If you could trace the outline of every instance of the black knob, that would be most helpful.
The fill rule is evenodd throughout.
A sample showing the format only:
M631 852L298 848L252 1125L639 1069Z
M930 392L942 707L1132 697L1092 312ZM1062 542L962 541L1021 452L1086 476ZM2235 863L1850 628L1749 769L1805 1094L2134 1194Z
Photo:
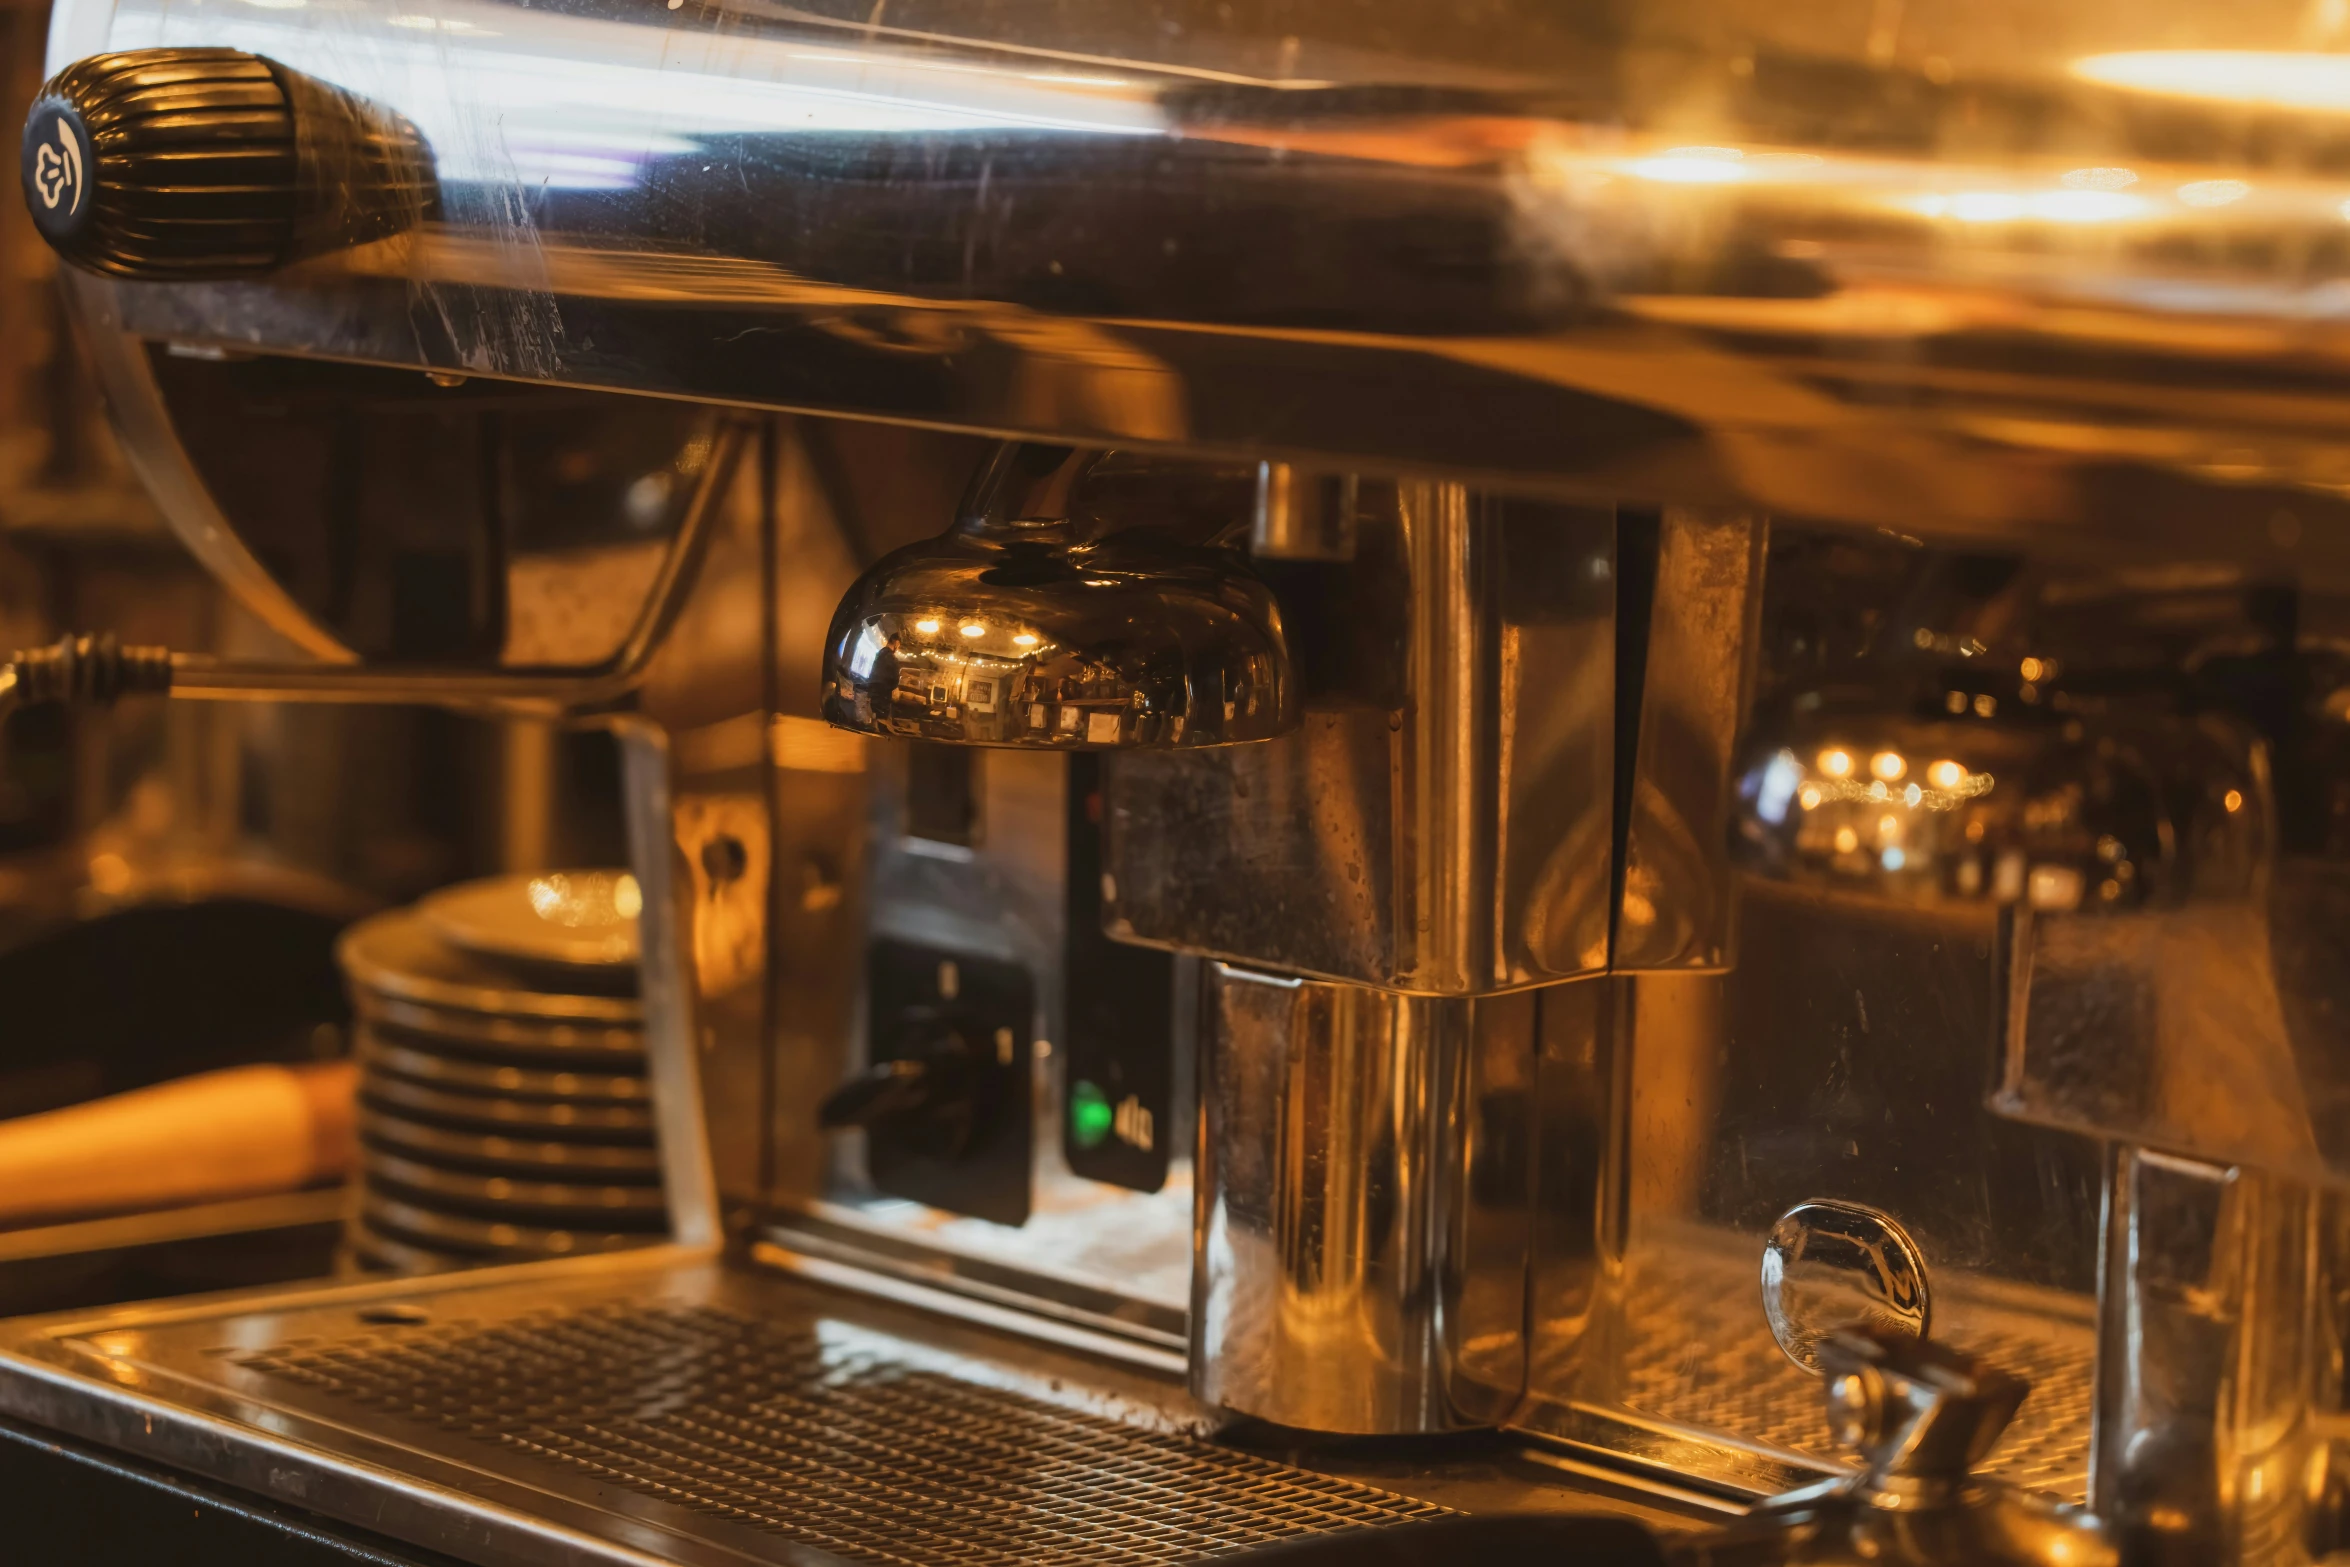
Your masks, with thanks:
M978 1059L958 1032L924 1030L905 1055L878 1061L828 1094L819 1108L818 1123L829 1130L855 1126L888 1130L900 1137L921 1143L932 1153L953 1159L967 1151L980 1117L982 1094Z
M224 279L259 275L308 255L380 239L413 225L433 204L429 161L414 127L372 104L254 55L223 48L160 48L94 56L72 65L45 85L27 118L21 168L25 196L37 229L64 258L93 271L135 279Z

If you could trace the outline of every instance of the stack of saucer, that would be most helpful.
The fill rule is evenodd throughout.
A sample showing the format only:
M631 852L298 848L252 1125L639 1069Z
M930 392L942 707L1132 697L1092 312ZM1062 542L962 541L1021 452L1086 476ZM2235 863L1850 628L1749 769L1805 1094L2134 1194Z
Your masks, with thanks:
M371 1267L418 1271L609 1250L661 1239L668 1228L636 982L636 883L620 872L575 872L468 883L356 925L338 949L356 1017L360 1177L347 1239L356 1261Z

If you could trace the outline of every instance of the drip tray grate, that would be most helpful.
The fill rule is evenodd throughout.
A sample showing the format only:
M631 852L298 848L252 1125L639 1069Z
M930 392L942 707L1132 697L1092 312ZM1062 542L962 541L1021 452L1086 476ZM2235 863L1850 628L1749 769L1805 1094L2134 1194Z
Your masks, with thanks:
M529 1313L492 1326L458 1322L251 1354L236 1363L331 1399L527 1455L646 1497L868 1563L924 1567L1118 1567L1189 1562L1304 1535L1443 1515L1442 1508L1180 1436L1155 1433L906 1363L867 1342L832 1342L813 1328L774 1327L711 1305L612 1305Z

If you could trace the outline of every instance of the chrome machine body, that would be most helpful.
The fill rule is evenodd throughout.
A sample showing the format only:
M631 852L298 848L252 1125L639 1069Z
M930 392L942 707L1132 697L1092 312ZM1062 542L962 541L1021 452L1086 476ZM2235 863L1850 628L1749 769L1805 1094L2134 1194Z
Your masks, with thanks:
M1782 1497L1691 1560L2042 1559L2301 1564L2350 1548L2340 1468L2350 988L2350 14L2333 5L1236 5L1044 13L992 0L859 5L59 0L50 63L174 49L293 119L272 169L343 168L178 272L102 136L82 163L38 111L25 169L34 202L130 202L71 291L134 462L189 544L312 663L177 663L178 694L456 701L613 724L629 737L648 1049L676 1248L617 1260L7 1330L0 1407L491 1560L786 1559L778 1537L851 1555L931 1548L812 1534L773 1422L704 1385L585 1393L545 1419L494 1411L440 1444L375 1414L476 1353L442 1318L801 1365L799 1389L911 1377L1031 1395L1215 1468L1234 1416L1307 1433L1432 1438L1377 1484L1463 1508L1599 1502L1676 1524ZM1520 1469L1444 1461L1446 1434L1501 1427ZM1289 1532L1400 1517L1411 1505L1366 1489ZM1147 1537L1155 1561L1271 1536ZM348 1373L284 1342L349 1339Z

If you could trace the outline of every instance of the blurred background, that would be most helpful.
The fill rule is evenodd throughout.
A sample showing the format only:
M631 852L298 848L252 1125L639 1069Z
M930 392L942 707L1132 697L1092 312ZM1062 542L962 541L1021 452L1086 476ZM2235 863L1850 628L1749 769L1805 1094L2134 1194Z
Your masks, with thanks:
M20 711L0 734L0 1316L318 1275L337 1266L351 1156L348 1099L349 1008L333 945L350 922L452 881L500 873L624 863L616 751L609 736L415 710L131 700L110 712ZM240 611L178 545L124 465L66 319L50 253L15 200L0 202L0 650L34 646L70 632L112 632L124 641L251 657L293 656L266 628ZM300 1147L268 1170L209 1181L220 1150L157 1161L151 1180L99 1179L113 1143L147 1125L233 1124L257 1116L247 1147L288 1129ZM0 0L0 119L17 124L40 83L47 5Z

